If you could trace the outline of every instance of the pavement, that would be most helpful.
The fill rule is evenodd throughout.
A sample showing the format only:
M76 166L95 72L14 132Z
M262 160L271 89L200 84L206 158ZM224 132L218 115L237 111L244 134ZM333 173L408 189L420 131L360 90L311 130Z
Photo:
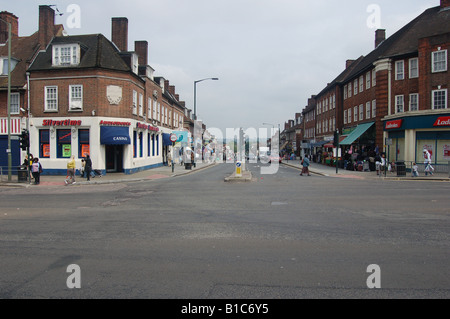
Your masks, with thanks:
M431 181L450 181L449 173L435 173L431 176L425 176L425 172L419 172L419 177L412 177L411 172L406 172L406 176L397 176L397 172L387 172L386 175L383 171L381 175L377 175L376 171L369 171L365 172L344 170L345 169L338 169L338 173L336 173L336 167L333 167L321 164L315 163L311 163L310 170L311 174L319 175L329 177L343 178L356 179L376 179L393 180L397 180L424 181L422 180ZM290 161L283 160L282 165L284 165L295 168L301 170L302 166L300 160L288 160Z
M109 173L101 177L92 178L89 182L84 178L76 176L76 183L68 186L104 184L127 182L133 182L154 180L177 177L193 173L217 165L214 163L199 163L190 170L186 170L184 166L176 164L172 173L172 167L164 166L136 173L131 175L122 173ZM450 181L449 173L436 173L432 176L425 176L422 171L420 177L412 177L408 171L406 176L399 176L395 173L389 173L377 176L376 172L367 172L351 171L340 169L336 175L336 168L316 163L311 163L310 170L311 174L334 178L361 179L376 179L404 181L406 180L415 181ZM0 176L0 187L39 187L32 183L24 182L19 183L17 175L13 175L11 183L7 181L7 176ZM65 186L65 176L52 176L42 175L40 186ZM283 160L282 164L299 170L300 172L302 167L300 160ZM251 177L245 176L236 180L232 174L226 181L243 181L251 180Z
M171 166L164 166L131 174L117 173L108 173L100 177L91 177L90 181L77 175L75 178L76 183L68 185L67 186L85 185L106 184L126 182L135 182L171 178L191 174L206 169L215 165L215 163L199 163L191 169L187 169L179 164L175 164L173 171ZM11 183L7 181L8 177L6 176L0 176L0 187L23 187L56 186L65 186L65 181L66 176L54 176L42 175L40 185L34 185L34 183L24 182L18 182L18 176L13 174Z

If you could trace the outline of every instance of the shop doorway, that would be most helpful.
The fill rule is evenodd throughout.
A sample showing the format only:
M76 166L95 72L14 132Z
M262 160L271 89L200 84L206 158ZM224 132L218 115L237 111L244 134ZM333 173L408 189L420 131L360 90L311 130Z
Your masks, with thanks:
M123 158L124 154L123 145L105 145L106 149L106 172L109 173L119 173L124 171L123 164Z

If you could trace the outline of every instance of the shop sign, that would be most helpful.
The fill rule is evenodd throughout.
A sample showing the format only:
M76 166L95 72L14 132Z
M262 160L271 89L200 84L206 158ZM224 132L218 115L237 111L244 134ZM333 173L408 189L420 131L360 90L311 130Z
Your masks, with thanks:
M446 126L450 126L450 116L446 116L448 117L439 117L436 121L434 125L436 127Z
M141 123L137 123L136 128L138 129L142 129L152 131L158 132L159 130L159 128L151 126L151 125Z
M131 123L129 122L110 121L102 121L101 120L100 125L109 126L131 126Z
M396 120L392 121L386 122L386 126L385 128L386 130L393 129L400 129L402 127L403 121L404 120Z
M44 120L43 122L43 126L54 126L52 127L59 126L81 126L82 122L81 120L71 120L67 119L67 120L60 121L48 120Z

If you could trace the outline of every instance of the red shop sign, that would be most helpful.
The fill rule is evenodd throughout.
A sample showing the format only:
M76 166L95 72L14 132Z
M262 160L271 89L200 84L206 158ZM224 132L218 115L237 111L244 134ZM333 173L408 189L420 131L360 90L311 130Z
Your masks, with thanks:
M434 125L435 127L446 126L450 126L450 116L446 116L448 117L439 117L436 121Z
M397 129L401 128L403 121L404 120L394 120L396 121L392 121L386 122L386 127L385 125L386 130L393 129Z

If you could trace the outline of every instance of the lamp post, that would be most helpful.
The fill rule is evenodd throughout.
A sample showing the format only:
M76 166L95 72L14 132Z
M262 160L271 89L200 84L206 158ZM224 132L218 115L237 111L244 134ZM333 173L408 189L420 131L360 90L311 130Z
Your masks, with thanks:
M194 120L197 120L196 105L196 87L197 83L202 82L208 80L212 80L217 81L220 79L216 78L205 78L207 79L203 79L195 81L194 82Z
M11 141L11 40L12 42L11 35L11 23L1 19L0 20L8 25L8 80L7 111L8 133L8 147L7 151L8 161L8 181L10 182L12 178L12 164Z

